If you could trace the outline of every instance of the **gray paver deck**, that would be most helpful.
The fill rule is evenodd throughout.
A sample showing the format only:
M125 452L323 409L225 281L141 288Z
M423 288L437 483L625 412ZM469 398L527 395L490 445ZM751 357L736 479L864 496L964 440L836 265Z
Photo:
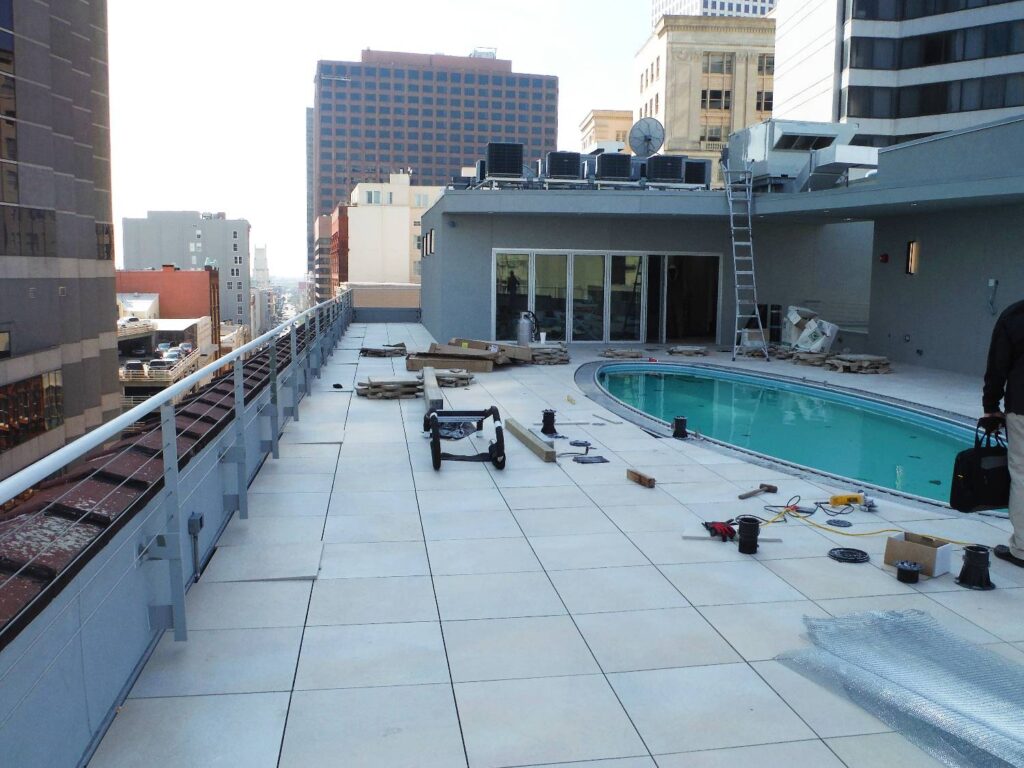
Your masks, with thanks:
M697 443L656 439L629 424L592 425L607 413L579 392L571 374L602 347L574 347L572 366L510 368L479 375L470 389L444 390L451 408L497 406L504 415L532 425L544 407L556 408L569 436L591 440L610 465L543 464L511 437L505 472L478 464L446 464L435 474L420 427L423 400L367 401L330 388L370 373L403 372L403 360L354 359L359 345L402 342L420 349L432 340L419 325L353 325L300 409L302 421L286 425L279 461L268 459L250 490L250 521L232 521L210 566L189 596L191 631L187 645L164 638L91 762L96 768L144 763L151 766L325 766L691 768L755 765L765 768L871 768L888 763L914 768L939 765L880 722L773 661L778 653L804 645L802 618L869 609L920 608L972 642L985 644L1011 658L1024 659L1024 575L999 562L993 564L994 593L965 592L948 575L913 586L899 584L877 558L865 566L840 565L823 556L842 536L789 524L752 559L716 542L682 540L680 534L701 534L700 521L760 510L764 500L739 502L735 495L753 482L776 482L781 496L827 497L831 485L755 465ZM973 416L979 414L979 380L900 365L891 376L858 377L749 359L735 365L870 390ZM856 516L857 529L904 528L997 544L1006 536L1004 522L882 500L878 514ZM626 466L656 475L659 487L647 490L625 480ZM880 554L886 536L860 538L857 546Z

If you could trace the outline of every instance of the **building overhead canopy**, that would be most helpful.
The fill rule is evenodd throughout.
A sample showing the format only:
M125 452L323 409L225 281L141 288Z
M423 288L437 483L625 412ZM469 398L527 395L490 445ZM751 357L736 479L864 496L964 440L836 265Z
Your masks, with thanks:
M200 323L202 318L185 319L173 318L162 318L153 320L157 331L170 332L182 332Z
M147 314L151 312L155 312L158 308L159 294L155 293L117 293L117 300L129 314Z

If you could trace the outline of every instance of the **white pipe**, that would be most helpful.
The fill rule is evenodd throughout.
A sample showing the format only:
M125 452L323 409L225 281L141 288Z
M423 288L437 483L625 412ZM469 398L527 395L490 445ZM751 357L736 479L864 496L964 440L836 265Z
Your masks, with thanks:
M44 480L95 448L119 436L122 431L176 397L185 394L194 386L226 365L278 337L318 310L343 301L348 294L346 293L311 308L223 357L218 359L119 416L37 461L6 479L0 481L0 505Z

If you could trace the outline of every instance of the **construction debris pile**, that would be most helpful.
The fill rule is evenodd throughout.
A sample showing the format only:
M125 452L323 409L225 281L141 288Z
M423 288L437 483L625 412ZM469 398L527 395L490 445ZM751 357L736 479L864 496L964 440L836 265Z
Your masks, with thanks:
M648 353L640 349L606 348L599 356L612 359L640 359L648 357Z
M544 343L536 343L530 345L531 355L531 363L535 365L557 365L568 364L570 361L569 353L565 344L560 342L548 342Z
M679 356L702 357L707 355L707 347L703 346L688 346L684 345L670 347L667 351L668 355ZM756 350L758 354L761 354L760 350Z
M563 343L533 344L526 346L470 339L454 338L447 344L432 343L427 351L409 354L406 361L407 371L421 370L426 367L461 369L477 373L493 371L494 367L516 363L523 364L564 364L569 362L568 350Z
M362 347L360 350L360 356L369 357L403 357L407 355L407 348L404 342L394 345L384 345L381 347Z
M423 373L416 375L368 376L365 381L356 382L356 395L372 399L405 399L418 397L424 393ZM474 375L465 369L441 369L435 371L437 386L444 388L465 388L474 382Z
M824 367L834 371L850 373L873 374L891 373L891 366L888 357L863 354L839 354L827 358L823 363Z

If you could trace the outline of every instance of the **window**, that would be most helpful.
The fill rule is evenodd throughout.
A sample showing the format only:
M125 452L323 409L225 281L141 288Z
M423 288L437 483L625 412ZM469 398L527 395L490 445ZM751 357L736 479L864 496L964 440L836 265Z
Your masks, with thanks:
M759 111L770 112L773 108L773 91L758 91L756 95L756 109Z
M774 68L775 58L773 54L760 54L758 57L758 75L774 75Z
M731 109L731 91L727 90L702 90L702 109Z
M0 359L8 358L11 357L11 336L10 331L0 330Z
M719 125L710 126L708 125L703 126L700 140L707 142L721 142L723 135L723 127Z
M365 200L366 204L377 205L381 204L381 192L378 190L372 190L370 191L366 191L365 196Z
M703 59L703 63L702 72L712 74L731 74L733 71L733 59L732 54L724 53L705 53Z
M233 251L236 252L239 250L238 245L237 243L233 243L232 246Z
M233 239L238 239L238 231L233 229L232 234Z
M914 275L918 272L920 253L920 246L919 241L909 241L907 245L906 270L906 275Z
M16 446L64 423L62 372L56 371L0 386L0 452ZM4 332L0 332L0 346L2 342ZM0 357L6 356L0 350Z
M236 265L240 265L244 262L241 256L235 256L234 258L234 262Z

